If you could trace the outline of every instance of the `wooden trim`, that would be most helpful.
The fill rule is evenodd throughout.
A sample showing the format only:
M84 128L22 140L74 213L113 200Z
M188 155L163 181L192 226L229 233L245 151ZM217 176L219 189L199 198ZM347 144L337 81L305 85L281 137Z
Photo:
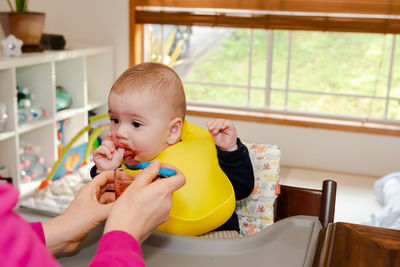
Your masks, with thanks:
M129 31L129 63L130 67L138 64L143 62L143 57L144 59L143 53L144 49L143 48L143 40L144 28L143 24L138 24L137 19L137 14L131 10L135 10L136 4L136 0L130 0L129 3Z
M165 12L143 11L136 10L136 23L146 24L147 23L160 24L210 26L245 28L275 29L286 30L301 30L324 31L347 32L384 33L400 33L400 20L396 19L370 18L350 17L314 16L282 15L266 14L268 15L253 15L248 17L238 16L230 16L223 14L196 14L189 12Z
M314 12L337 13L373 14L378 14L395 15L400 14L400 1L396 0L320 0L245 0L176 0L137 0L135 5L140 6L175 7L184 8L207 8L254 10L284 11L297 12Z
M134 44L136 44L135 37L136 13L134 12L136 3L135 4L135 0L129 0L129 65L131 66L135 65L136 60L135 55L139 48Z
M195 116L217 118L223 118L231 120L235 120L251 122L274 124L301 127L343 131L391 136L400 137L400 125L374 123L372 122L364 122L345 120L336 119L316 118L304 116L288 115L265 112L235 110L227 108L201 107L192 105L188 105L186 114L190 116Z
M135 60L131 66L139 64L143 62L144 60L144 46L143 42L144 38L144 25L142 24L136 24L135 27Z

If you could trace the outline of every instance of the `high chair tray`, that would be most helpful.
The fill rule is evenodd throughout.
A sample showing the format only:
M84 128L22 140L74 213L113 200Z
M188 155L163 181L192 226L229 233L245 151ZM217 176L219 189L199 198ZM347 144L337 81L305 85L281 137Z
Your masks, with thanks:
M308 216L293 216L281 220L269 226L259 233L249 236L232 239L210 239L176 235L155 231L142 245L143 254L147 267L223 267L227 266L232 267L262 266L277 267L288 266L292 267L301 266L311 266L315 253L319 233L322 227L318 217ZM74 256L58 258L59 263L64 267L87 266L95 255L98 241L103 231L104 223L92 231L81 245L78 252ZM40 221L45 222L52 217L33 213L27 211L19 210L20 214L29 221Z
M319 233L322 227L317 217L305 216L294 216L279 221L269 226L259 233L249 236L233 239L209 239L175 235L159 232L154 232L142 246L146 266L151 267L165 266L184 267L196 267L213 266L218 267L231 266L311 266L313 259Z

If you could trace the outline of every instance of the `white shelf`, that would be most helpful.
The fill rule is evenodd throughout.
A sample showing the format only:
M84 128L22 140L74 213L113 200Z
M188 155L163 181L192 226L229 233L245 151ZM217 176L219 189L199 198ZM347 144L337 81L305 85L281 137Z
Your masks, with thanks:
M74 58L83 57L94 55L97 55L110 52L110 46L105 46L93 47L82 45L78 45L71 48L60 51L48 51L33 53L23 53L21 57L5 57L4 55L0 55L0 69L3 69L11 67L17 67L33 65L57 61L61 61Z
M55 118L58 122L60 120L64 120L73 116L85 113L86 109L84 108L68 108L70 109L62 110L56 113Z
M0 141L2 141L14 136L15 134L15 132L13 131L9 132L4 132L0 133Z
M40 181L25 183L21 181L19 152L25 143L40 147L40 154L44 159L47 166L51 167L57 159L57 121L64 121L64 144L68 143L82 127L88 124L88 110L100 114L105 112L107 96L114 80L113 47L101 46L76 45L72 48L68 48L62 51L47 51L39 53L23 53L22 57L8 58L0 55L0 101L6 104L8 119L5 125L5 131L0 132L0 166L6 166L13 180L13 184L18 188L22 197L33 192L35 188L39 185ZM35 97L33 101L35 106L42 107L48 111L46 116L32 122L20 124L18 122L18 115L16 90L17 86L27 87ZM56 89L59 85L66 89L73 101L70 108L56 112ZM77 144L87 141L87 134L78 140Z
M93 100L89 100L88 103L87 107L87 111L89 111L106 105L107 104L106 101Z
M27 123L22 124L19 126L18 127L18 133L21 134L26 133L33 130L37 129L44 126L49 125L53 123L53 119L49 118L41 118L41 119Z

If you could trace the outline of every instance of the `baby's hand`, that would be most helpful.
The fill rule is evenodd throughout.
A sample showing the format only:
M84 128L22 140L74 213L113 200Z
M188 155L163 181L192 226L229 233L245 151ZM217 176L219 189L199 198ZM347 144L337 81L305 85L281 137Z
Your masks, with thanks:
M112 170L120 166L123 156L125 149L121 148L116 149L116 148L111 138L111 133L108 133L100 146L93 151L93 159L98 170L101 171L108 170Z
M236 145L237 137L236 128L235 126L231 121L223 119L217 119L215 120L206 122L206 125L214 141L219 148L226 151L233 151L237 149L237 143Z

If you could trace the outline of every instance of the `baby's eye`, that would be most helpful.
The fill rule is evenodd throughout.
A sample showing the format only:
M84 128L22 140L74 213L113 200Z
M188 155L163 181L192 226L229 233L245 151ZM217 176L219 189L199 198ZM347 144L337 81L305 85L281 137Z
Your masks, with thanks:
M111 124L118 124L119 123L118 119L116 119L110 118Z
M132 121L132 125L136 128L138 128L142 126L142 124L138 122L134 121L133 123Z

